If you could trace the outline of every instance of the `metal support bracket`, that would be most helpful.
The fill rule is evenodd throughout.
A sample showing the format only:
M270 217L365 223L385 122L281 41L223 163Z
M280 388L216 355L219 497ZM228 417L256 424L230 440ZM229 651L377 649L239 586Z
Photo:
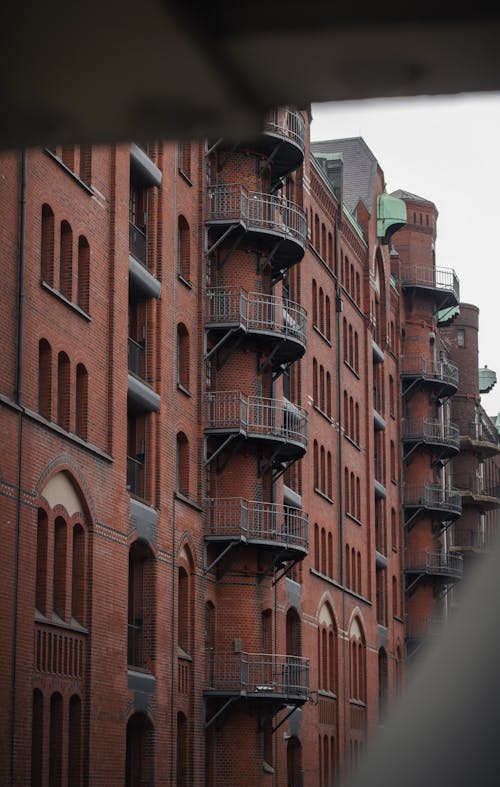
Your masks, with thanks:
M237 236L229 250L227 251L222 260L217 260L217 269L220 270L224 267L225 263L228 261L232 254L238 247L242 240L245 234L245 229L243 228L241 232Z
M260 275L268 265L271 265L273 259L281 244L281 239L276 242L271 250L268 255L264 258L264 262L257 265L257 271Z
M218 163L217 168L218 172L221 172L224 167L231 157L234 152L238 147L240 143L233 143L227 154L223 160L223 161Z
M241 541L232 541L228 544L225 548L215 559L209 566L204 569L203 574L205 575L209 573L219 562L234 546L238 545L242 541L244 542L247 540L242 538Z
M273 727L271 731L273 735L288 719L300 706L299 704L295 704L293 707L276 726Z
M279 347L279 343L276 343L271 352L266 358L259 363L258 368L258 373L264 373L265 369L272 365L273 359Z
M231 705L239 699L239 697L230 697L218 711L207 721L205 721L205 729L212 725L215 720Z
M272 582L272 586L275 586L297 563L299 559L293 559L285 566L281 572L274 578Z
M235 439L239 435L235 434L230 434L222 444L215 450L213 454L206 458L204 462L204 466L206 467L219 455L221 451Z
M207 256L213 255L213 253L224 241L234 230L238 225L233 223L215 242L212 246L208 248L206 252Z
M277 154L278 151L281 146L282 142L278 142L273 149L264 163L260 166L259 171L259 175L262 175L272 162Z
M230 336L238 330L238 328L232 328L222 336L220 340L205 354L205 361L209 360L209 359L226 341Z

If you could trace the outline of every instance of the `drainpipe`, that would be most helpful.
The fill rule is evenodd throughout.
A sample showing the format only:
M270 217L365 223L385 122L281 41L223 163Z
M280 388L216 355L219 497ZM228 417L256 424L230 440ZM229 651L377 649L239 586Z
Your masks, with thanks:
M22 405L23 363L24 282L25 240L26 214L26 188L27 152L23 149L20 160L20 195L18 252L16 351L15 402L19 409L19 422L17 448L17 457L18 461L15 524L15 543L14 566L12 636L11 663L12 667L11 680L9 777L9 787L14 784L15 709L16 699L17 622L19 571L19 552L21 511L22 447L23 414Z

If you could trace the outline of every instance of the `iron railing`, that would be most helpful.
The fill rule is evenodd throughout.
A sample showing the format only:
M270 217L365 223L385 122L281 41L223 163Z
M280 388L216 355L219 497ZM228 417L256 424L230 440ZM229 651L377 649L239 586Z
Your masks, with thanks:
M493 425L489 420L483 419L479 421L468 421L464 419L460 419L458 422L460 435L472 438L474 440L488 442L495 444L500 443L500 438L499 434Z
M419 640L432 637L433 638L439 635L446 624L446 617L434 615L428 616L419 616L407 615L406 621L405 632L408 639Z
M304 409L285 400L273 399L255 396L246 396L236 390L228 392L215 392L206 395L206 415L205 424L207 429L230 430L241 430L249 436L271 437L281 441L297 443L305 448L307 444L307 414Z
M491 485L484 479L474 474L469 474L467 475L459 475L453 477L453 482L458 490L462 492L468 492L477 495L500 498L500 485Z
M403 264L401 267L401 282L403 286L421 286L449 292L453 293L458 303L460 299L459 280L457 274L453 269L441 267L432 267L413 264Z
M290 237L297 241L304 247L306 242L306 231L307 223L305 214L299 206L286 199L273 195L259 192L249 191L244 187L238 184L221 184L209 187L207 193L207 220L227 222L240 221L245 225L247 229L268 231L286 237Z
M479 524L473 527L468 527L462 526L458 528L455 526L452 532L453 546L458 547L484 549L488 549L493 548L498 540L498 534L497 530L487 526L483 527Z
M146 375L146 357L144 344L140 343L129 337L128 340L128 370L142 379L145 379Z
M207 690L232 693L237 692L265 695L272 695L301 697L307 699L309 692L309 659L297 656L241 652L234 654L207 654Z
M453 577L460 578L463 573L463 559L461 555L444 551L444 552L431 551L430 550L407 550L405 553L405 570L410 572Z
M130 252L135 259L147 268L147 254L146 231L138 227L131 222L129 222L129 248Z
M230 288L216 288L208 290L206 294L206 319L208 323L227 324L231 325L240 324L245 330L264 331L282 335L298 341L305 345L307 328L307 313L300 305L287 299L255 292L249 292L241 288L234 287Z
M308 544L308 515L298 509L280 504L246 500L242 498L228 498L224 499L210 499L205 501L204 509L206 513L206 536L229 538L243 538L250 540L278 542L282 544L307 550Z
M454 489L445 490L440 484L412 485L408 484L403 487L403 506L422 507L445 512L450 512L459 515L462 510L461 496L458 490Z
M127 456L127 487L132 494L142 497L145 497L145 464L143 459Z
M301 114L286 107L281 107L272 110L267 113L264 122L264 132L268 132L290 140L297 144L304 153L305 147L305 124Z
M447 359L436 360L430 359L418 354L412 354L403 356L401 366L401 374L408 376L417 377L421 376L425 378L434 379L440 382L452 384L458 387L459 375L458 367Z
M459 429L457 425L451 423L443 424L439 419L417 418L403 418L401 422L402 432L402 438L413 441L423 439L436 444L452 445L459 449Z

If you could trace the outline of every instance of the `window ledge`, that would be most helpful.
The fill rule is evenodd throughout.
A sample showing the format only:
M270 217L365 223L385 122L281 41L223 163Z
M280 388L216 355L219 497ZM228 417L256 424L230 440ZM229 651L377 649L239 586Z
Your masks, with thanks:
M192 500L180 492L176 491L174 494L175 498L179 500L194 509L198 511L202 512L202 507Z
M178 278L181 283L187 288L191 290L193 289L193 285L190 281L186 279L179 273L178 274Z
M67 306L77 313L77 314L88 322L90 322L91 318L89 314L75 303L71 301L58 290L52 286L45 280L41 278L41 286L49 292L54 296L60 300Z
M192 398L192 396L191 392L180 383L178 381L177 385L177 389L181 392L186 396L190 398Z
M351 365L347 360L344 360L345 367L346 365L358 380L360 379L360 375L359 374Z
M334 424L333 418L330 416L317 405L315 403L313 406L316 411L332 425Z
M313 330L317 333L318 333L321 338L330 346L328 347L333 347L331 342L327 337L320 329L317 325L313 325Z
M48 420L39 414L26 408L25 412L26 416L66 438L103 459L109 462L113 461L112 457L100 448L84 440L78 436L67 431L57 423Z
M61 159L48 148L44 148L44 152L55 162L83 189L90 195L93 196L94 193L92 187L84 181L74 172L68 167L64 163Z
M361 445L358 443L352 438L344 431L344 437L359 451L361 451Z
M354 522L359 526L362 526L363 524L361 520L351 513L346 511L345 513L346 517L347 517Z
M79 623L76 619L72 618L70 623L63 620L54 613L50 618L45 616L39 610L35 609L35 622L41 623L47 625L58 628L60 628L82 634L88 634L88 629Z
M178 171L179 173L189 186L193 186L193 182L188 174L180 167L179 166Z
M323 498L328 502L333 505L334 504L334 500L325 493L318 488L319 487L314 487L314 492Z

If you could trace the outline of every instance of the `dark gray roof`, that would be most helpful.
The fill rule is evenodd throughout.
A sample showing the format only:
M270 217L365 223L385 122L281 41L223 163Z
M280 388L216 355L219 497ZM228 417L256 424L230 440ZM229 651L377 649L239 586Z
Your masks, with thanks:
M354 213L359 200L363 201L368 211L371 212L375 180L378 163L376 158L366 144L362 137L353 137L315 142L311 142L311 149L315 157L320 158L324 155L342 154L344 166L344 201L350 211Z
M404 190L399 189L391 193L391 197L392 196L399 198L405 201L411 201L429 205L436 207L432 201Z

